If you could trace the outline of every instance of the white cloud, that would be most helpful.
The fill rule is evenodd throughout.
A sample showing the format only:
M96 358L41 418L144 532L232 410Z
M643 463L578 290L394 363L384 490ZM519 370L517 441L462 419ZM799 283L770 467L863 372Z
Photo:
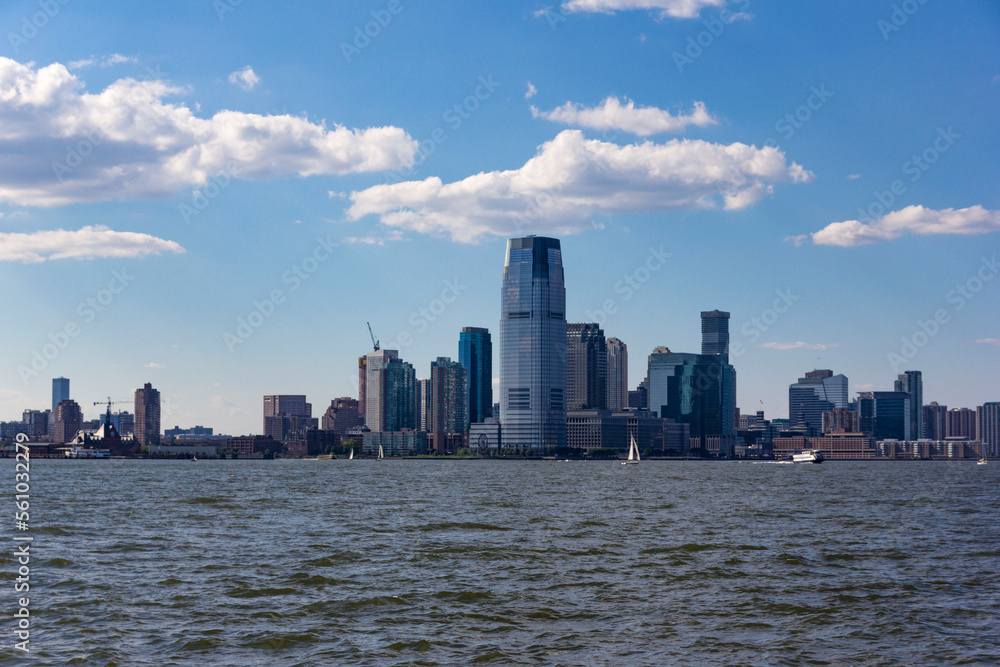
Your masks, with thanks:
M653 107L636 107L634 101L626 99L624 104L615 97L607 97L598 107L585 107L569 102L551 111L543 112L531 106L533 117L540 118L569 125L575 125L599 130L612 129L621 130L641 136L648 136L653 134L682 132L688 125L705 126L718 122L707 111L703 102L695 102L690 114L671 115L669 111Z
M352 129L335 125L334 130L300 117L285 115L267 116L224 110L207 119L197 117L185 104L163 102L163 98L188 92L162 81L117 80L99 94L86 93L81 82L60 63L38 68L0 57L0 201L24 205L49 206L80 202L174 196L180 190L205 184L211 175L225 172L241 178L262 179L388 170L411 166L418 143L399 127Z
M145 364L144 368L157 369L163 369L166 367L163 365L159 364L155 362L152 362Z
M742 209L770 195L773 183L810 181L813 175L794 163L787 165L784 153L773 147L758 148L739 143L725 145L696 140L674 140L661 144L650 142L623 146L585 138L580 130L566 130L539 148L538 153L519 169L482 173L445 185L438 177L376 186L350 194L349 221L376 214L389 227L433 234L447 234L458 242L473 242L486 235L507 236L533 233L570 234L594 227L591 215L724 207L728 209Z
M81 69L86 67L95 66L105 68L120 64L137 62L137 58L133 56L125 56L117 53L109 56L91 57L77 61L72 61L67 64L68 69Z
M241 70L236 71L230 74L228 78L229 82L237 85L244 90L249 91L256 87L261 81L260 77L253 71L252 67L248 65Z
M830 245L848 247L892 240L907 234L925 235L938 234L952 234L967 235L1000 231L1000 211L988 210L979 205L961 209L932 210L919 205L914 205L887 214L865 224L856 220L832 223L811 235L813 243L820 245Z
M847 176L847 180L857 180L861 178L860 174L851 174Z
M996 346L1000 346L1000 339L996 338L985 338L983 339L979 339L975 340L975 344L983 344Z
M387 235L380 237L375 236L353 237L346 237L340 241L340 245L353 245L358 244L363 245L384 246L388 243L402 240L402 233L397 230L392 230Z
M525 99L530 99L536 95L538 91L536 87L529 80L527 84L527 89L525 95Z
M77 231L58 230L27 233L0 233L0 261L19 261L25 263L33 263L59 259L89 259L110 257L121 258L133 258L166 252L181 253L186 252L179 244L141 233L113 231L103 226L87 226Z
M840 344L825 344L821 343L813 344L799 341L793 343L773 342L760 343L756 347L781 351L798 350L825 350L840 347Z
M659 10L661 16L669 16L675 18L697 18L704 7L724 7L727 0L568 0L561 5L564 10L572 12L586 12L613 13L617 11L638 10L644 9L651 10Z

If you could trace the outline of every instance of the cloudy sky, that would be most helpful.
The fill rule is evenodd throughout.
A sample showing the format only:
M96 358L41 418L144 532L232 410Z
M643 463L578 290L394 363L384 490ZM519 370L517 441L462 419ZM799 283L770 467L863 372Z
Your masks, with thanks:
M317 416L334 396L357 395L357 357L371 349L366 323L425 378L435 356L455 356L461 326L497 328L505 238L530 233L563 239L569 321L596 321L630 347L630 386L643 379L646 355L659 344L678 351L698 351L701 310L729 310L740 408L787 416L787 384L817 366L845 373L853 391L890 388L897 372L923 370L926 399L959 408L999 399L1000 342L1000 5L993 1L804 3L737 0L571 0L564 2L266 2L199 0L136 4L14 0L0 7L0 278L7 319L0 333L0 420L18 419L22 409L49 406L51 377L66 376L88 417L103 397L128 400L147 381L163 393L163 427L205 425L230 434L260 432L263 393L306 393Z

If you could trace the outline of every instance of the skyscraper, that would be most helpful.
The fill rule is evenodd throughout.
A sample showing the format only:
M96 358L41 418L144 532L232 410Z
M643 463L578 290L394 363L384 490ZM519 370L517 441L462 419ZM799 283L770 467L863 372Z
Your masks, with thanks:
M572 323L567 325L567 410L592 409L607 409L607 369L608 355L604 332L597 323Z
M340 397L332 400L330 405L323 415L321 422L323 430L336 431L343 434L351 429L362 425L363 421L359 413L358 401L350 397Z
M617 338L607 338L607 408L616 411L625 409L628 405L628 353L626 344Z
M923 406L923 429L924 437L931 440L942 441L947 437L947 406L940 405L936 402L931 402L929 405Z
M977 408L977 434L976 439L984 443L985 455L995 457L1000 456L1000 402L988 402Z
M415 382L415 411L416 413L414 425L415 430L425 432L429 430L430 418L431 392L429 379L417 379Z
M686 353L674 353L664 347L657 347L648 358L649 408L661 418L670 418L684 424L690 424L690 437L731 436L736 435L735 412L735 370L724 362L724 356L719 354L705 355Z
M64 443L70 441L82 427L82 412L79 405L74 401L70 399L64 399L57 404L54 413L54 424L53 441L56 443Z
M416 427L415 384L416 379L412 365L399 359L397 350L380 349L369 353L366 358L365 401L365 424L374 432L389 432Z
M566 443L566 342L565 287L560 243L558 239L530 236L508 240L501 297L500 346L500 402L503 446L510 448L529 448L540 451L550 447L564 447Z
M70 399L70 381L68 378L60 377L52 379L52 406L51 408L54 413L58 404L63 401Z
M858 411L858 427L860 431L869 435L879 441L889 439L908 441L912 439L910 428L910 398L907 392L880 392L860 392L856 404Z
M717 310L701 312L702 328L702 355L724 355L728 364L729 340L729 326L730 313Z
M836 409L848 407L848 379L842 373L834 376L831 370L815 370L807 373L795 383L789 386L789 419L791 428L807 431L806 436L818 436L823 434L822 413Z
M925 439L923 413L922 371L913 371L909 370L899 375L895 383L895 390L905 392L910 395L910 431L913 439Z
M366 379L367 371L366 366L367 360L367 356L361 356L358 361L359 371L359 387L358 410L359 415L363 424L365 423L366 411Z
M453 362L449 357L438 357L431 365L430 390L430 422L427 430L434 435L435 449L444 450L445 438L449 435L465 435L469 423L467 403L468 395L468 384L466 368L461 362Z
M947 412L947 423L946 436L949 438L956 438L960 437L970 439L976 438L976 411L966 408L953 408Z
M479 423L492 416L493 397L492 384L492 342L488 329L476 327L464 327L460 333L459 348L459 362L466 368L468 383L468 418L470 423Z
M145 383L144 387L135 391L134 404L135 436L141 446L160 444L160 392L153 388L150 383Z

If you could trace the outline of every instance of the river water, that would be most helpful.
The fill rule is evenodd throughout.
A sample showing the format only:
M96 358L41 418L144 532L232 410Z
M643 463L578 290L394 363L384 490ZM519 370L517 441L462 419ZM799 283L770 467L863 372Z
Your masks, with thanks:
M0 664L166 665L994 665L1000 662L1000 465L977 466L969 462L829 462L821 466L738 462L564 462L512 461L55 461L32 461L31 654L14 654L12 629L7 634ZM0 561L9 582L17 566L8 547Z

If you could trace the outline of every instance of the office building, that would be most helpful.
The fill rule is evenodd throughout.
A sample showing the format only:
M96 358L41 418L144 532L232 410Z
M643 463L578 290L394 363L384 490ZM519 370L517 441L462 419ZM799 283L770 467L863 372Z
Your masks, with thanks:
M960 438L971 440L976 437L976 411L968 408L955 408L947 411L947 429L946 438Z
M905 392L860 392L856 403L858 410L858 430L863 433L872 437L877 441L884 440L911 440L910 421L910 401L909 394Z
M459 348L459 362L465 367L468 381L468 417L470 423L479 423L492 416L493 400L492 377L492 345L491 336L488 329L477 327L465 327L460 331Z
M366 388L367 370L366 366L367 360L367 356L361 356L358 361L359 373L359 389L358 412L363 424L366 417Z
M445 447L446 438L457 435L464 438L467 432L468 420L468 384L466 367L461 362L453 362L449 357L438 357L431 365L430 392L430 422L428 428L434 439L433 448L439 451L447 451L452 448Z
M789 386L789 418L791 426L809 436L817 436L823 433L822 416L823 412L848 407L848 379L842 374L834 375L831 370L815 370L807 373L795 383Z
M608 354L604 332L598 324L586 323L569 323L567 327L567 377L566 382L567 410L595 409L604 410L607 405L607 370Z
M634 390L628 392L628 409L644 410L649 408L648 385L648 377Z
M606 392L608 409L614 411L621 411L629 406L628 397L629 393L628 386L628 354L626 344L617 338L613 337L606 340L607 351L607 387Z
M120 435L123 436L134 434L135 430L135 415L126 411L122 411L117 413L112 414L110 418L112 424Z
M702 355L719 355L724 357L728 364L729 344L729 325L730 313L717 310L701 312L702 342Z
M332 400L330 405L325 412L321 421L323 430L334 431L345 433L349 430L363 425L363 421L359 413L359 401L349 397L340 397Z
M415 417L414 426L415 430L422 432L427 432L430 424L431 388L430 379L417 379L415 382Z
M377 455L380 445L385 456L406 456L426 454L429 450L428 446L429 438L427 433L410 430L403 431L381 432L367 432L363 433L362 453L371 456Z
M49 426L50 418L52 414L51 410L41 411L28 409L23 411L22 416L22 423L27 427L23 432L34 438L38 438L49 435Z
M944 441L947 436L947 406L940 405L936 402L931 402L929 405L923 406L923 429L924 437L930 440L937 441Z
M60 377L52 379L52 403L51 410L54 413L58 404L63 401L70 399L70 381L68 378Z
M263 435L270 437L278 443L283 443L288 439L289 434L318 428L318 420L312 417L312 405L308 403L305 395L268 395L263 397Z
M854 433L858 432L858 423L856 411L850 408L836 408L822 413L822 434L840 432Z
M82 412L80 406L73 399L64 399L57 404L54 413L54 424L53 443L66 443L72 440L82 428L83 420Z
M500 417L504 448L529 448L538 452L566 445L566 345L565 288L560 243L557 239L530 236L508 240L501 297L500 344Z
M1000 402L988 402L977 408L977 416L976 420L977 430L976 439L983 443L985 451L985 455L993 457L1000 457Z
M732 366L726 363L724 355L702 355L686 353L673 353L667 348L659 347L648 357L649 409L662 418L668 418L689 425L691 438L700 438L710 436L735 436L736 373Z
M135 437L141 446L150 445L159 445L161 441L160 408L160 392L153 388L150 383L145 383L143 388L135 390L134 405Z
M925 439L923 412L923 398L922 375L921 371L908 370L899 375L895 383L895 390L908 393L910 397L910 429L913 439Z

